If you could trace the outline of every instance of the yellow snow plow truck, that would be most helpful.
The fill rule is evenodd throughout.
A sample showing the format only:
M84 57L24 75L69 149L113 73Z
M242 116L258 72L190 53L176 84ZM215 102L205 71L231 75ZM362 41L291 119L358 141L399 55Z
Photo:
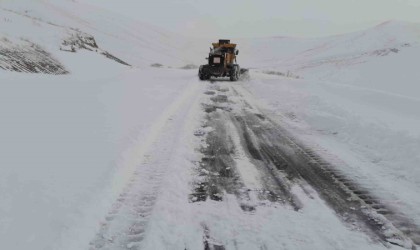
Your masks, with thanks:
M213 77L230 77L230 81L236 81L240 78L241 70L237 63L236 58L239 52L236 48L236 44L230 43L230 40L220 39L218 43L212 43L213 47L214 48L210 48L210 52L208 58L208 64L202 65L199 68L198 77L199 75L200 80L207 80Z

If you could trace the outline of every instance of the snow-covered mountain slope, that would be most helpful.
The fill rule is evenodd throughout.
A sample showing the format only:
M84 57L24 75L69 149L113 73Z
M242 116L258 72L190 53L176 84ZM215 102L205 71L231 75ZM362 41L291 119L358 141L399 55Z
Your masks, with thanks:
M148 66L153 63L157 63L176 67L183 66L189 63L195 63L196 54L188 41L174 34L151 25L127 19L103 9L85 4L81 1L57 0L59 1L38 0L32 1L20 0L18 1L1 1L0 6L1 19L0 42L0 49L9 51L12 42L14 51L18 48L25 50L21 45L24 41L41 47L51 55L51 60L57 60L69 67L68 71L75 71L70 67L77 66L72 61L86 61L85 55L76 56L68 54L83 49L100 56L105 56L119 63L137 66ZM2 68L14 69L12 61L7 59L2 59Z
M416 68L416 62L420 55L420 24L395 21L388 21L370 29L354 33L316 39L301 39L281 37L266 39L253 39L241 41L241 45L245 53L243 60L247 66L254 68L270 69L281 72L289 72L307 79L331 81L395 93L417 98L418 88L414 81L420 77L420 73Z
M64 74L68 73L64 66L54 58L51 54L47 52L40 46L27 40L21 39L13 42L4 37L0 43L0 52L1 56L0 63L0 69L21 72L43 73L52 74Z

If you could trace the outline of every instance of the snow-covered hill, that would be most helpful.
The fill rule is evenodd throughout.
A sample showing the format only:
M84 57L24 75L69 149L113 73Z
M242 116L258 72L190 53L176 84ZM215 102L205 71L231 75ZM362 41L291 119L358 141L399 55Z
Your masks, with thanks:
M253 68L283 72L289 71L306 79L331 81L400 94L417 98L418 89L415 80L420 78L420 73L416 68L416 62L420 55L420 24L395 21L388 21L367 30L353 33L315 39L303 39L280 37L265 39L253 39L241 41L242 50L247 50L243 59L248 66Z
M137 66L148 66L154 63L177 67L183 66L189 63L197 63L197 53L187 40L177 35L148 24L137 22L120 16L103 9L85 4L81 1L60 0L56 1L37 0L33 1L21 0L17 1L2 1L0 5L1 21L0 40L0 49L6 51L13 50L17 51L24 50L34 44L41 47L55 59L68 66L70 71L74 71L80 61L85 61L84 68L88 65L95 65L94 61L89 62L88 57L105 56L119 63ZM13 62L9 60L2 60L1 68L13 69ZM80 49L91 52L72 55L70 53ZM27 57L37 58L36 54L31 56ZM24 42L28 45L23 46Z

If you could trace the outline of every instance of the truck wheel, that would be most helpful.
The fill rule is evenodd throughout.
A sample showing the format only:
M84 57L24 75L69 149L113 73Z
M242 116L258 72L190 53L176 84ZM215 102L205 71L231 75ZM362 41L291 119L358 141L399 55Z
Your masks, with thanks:
M230 75L230 81L238 81L239 77L239 69L236 65L232 70L231 74Z
M206 75L202 74L199 74L199 79L203 81L204 80L208 80L209 79Z
M205 73L206 69L205 71L205 65L201 65L199 69L198 75L200 80L206 80L210 79L210 76Z
M197 75L199 75L199 79L203 81L204 80L209 80L210 78L211 77L202 72L198 72L200 73Z

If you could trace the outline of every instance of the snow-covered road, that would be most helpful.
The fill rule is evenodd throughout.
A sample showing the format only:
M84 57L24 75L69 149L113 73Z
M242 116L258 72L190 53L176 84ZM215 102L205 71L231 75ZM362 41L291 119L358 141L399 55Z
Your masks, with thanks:
M99 226L97 234L90 242L90 249L384 249L404 247L410 248L419 243L420 230L408 216L385 204L370 191L359 185L357 181L348 176L313 149L306 145L271 114L259 107L258 102L244 86L244 82L234 83L223 81L198 82L194 76L189 80L191 84L174 102L154 127L152 134L138 154L142 163L136 166L125 188L120 194Z
M176 176L183 172L180 168L184 167L176 160L180 155L179 145L186 142L181 140L186 136L182 133L189 122L194 120L191 113L196 105L198 95L197 94L202 87L196 81L192 80L184 92L180 94L170 106L152 126L152 130L142 144L141 148L133 152L138 157L137 161L141 163L136 165L130 174L129 182L120 194L102 223L100 230L95 238L91 243L91 249L137 249L144 244L147 244L147 240L151 241L154 236L150 228L154 225L149 225L149 221L158 220L163 219L154 212L156 204L161 197L161 193L173 188L178 189L179 186L171 187L170 182L176 182ZM174 204L172 206L182 205L182 200L180 203ZM153 241L151 246L155 245Z
M365 184L371 179L369 164L357 172L357 163L341 157L343 152L315 143L325 137L314 137L313 143L306 138L311 131L304 122L284 111L295 111L298 118L302 117L298 109L289 109L295 96L303 95L296 83L301 81L251 72L250 79L234 83L225 80L202 82L197 79L195 70L160 69L148 68L105 74L99 79L81 82L71 76L39 77L12 74L15 78L2 82L2 125L0 146L6 154L2 154L0 213L2 242L8 249L24 249L31 245L36 249L290 249L383 249L408 247L419 243L419 228L415 209L407 209L403 204L416 204L417 198L407 199L401 196L398 204L387 198L396 195L385 185L370 186ZM394 190L405 190L406 181ZM278 109L270 107L270 101L275 101ZM348 149L344 155L352 155Z

